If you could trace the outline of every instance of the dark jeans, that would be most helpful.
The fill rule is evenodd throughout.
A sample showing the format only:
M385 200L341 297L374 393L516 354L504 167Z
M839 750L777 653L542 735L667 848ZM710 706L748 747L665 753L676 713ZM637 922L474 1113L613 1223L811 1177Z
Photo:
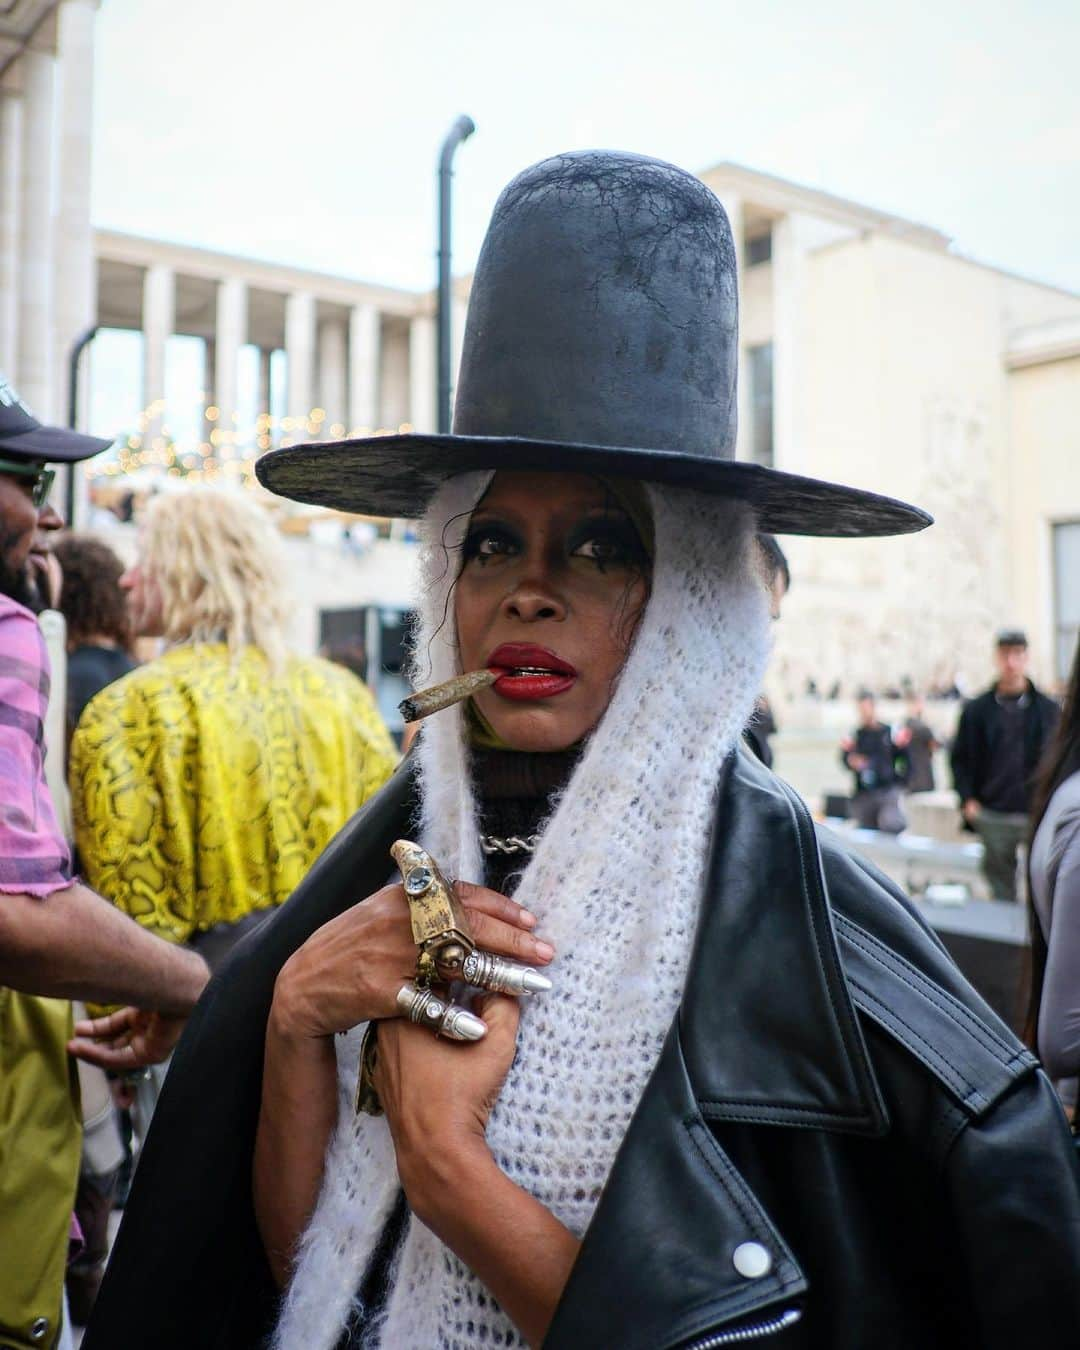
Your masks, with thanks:
M856 793L851 802L851 812L858 825L863 828L896 834L906 829L906 821L900 803L900 788L895 786L863 789Z
M995 899L1013 901L1021 899L1017 889L1017 849L1026 839L1029 827L1028 818L1022 814L1001 812L982 807L972 823L984 846L983 871Z
M109 1249L108 1234L108 1221L112 1208L118 1173L114 1171L105 1177L80 1176L75 1204L75 1209L85 1242L84 1249L67 1269L66 1284L71 1320L75 1326L85 1326L88 1322L95 1298L103 1276Z

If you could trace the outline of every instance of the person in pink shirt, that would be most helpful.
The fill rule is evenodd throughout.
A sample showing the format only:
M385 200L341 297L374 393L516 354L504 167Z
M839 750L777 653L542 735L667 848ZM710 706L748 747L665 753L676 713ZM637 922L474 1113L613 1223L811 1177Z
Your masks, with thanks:
M57 461L73 464L108 447L108 442L41 424L0 376L0 780L4 787L0 809L0 1082L0 1252L0 1344L27 1349L55 1345L61 1330L61 1295L80 1154L80 1118L70 1052L111 1068L134 1069L166 1058L209 976L201 957L156 938L77 880L46 782L44 726L50 692L50 661L34 615L48 603L49 537L63 522L48 500ZM69 998L127 1005L110 1017L73 1027Z

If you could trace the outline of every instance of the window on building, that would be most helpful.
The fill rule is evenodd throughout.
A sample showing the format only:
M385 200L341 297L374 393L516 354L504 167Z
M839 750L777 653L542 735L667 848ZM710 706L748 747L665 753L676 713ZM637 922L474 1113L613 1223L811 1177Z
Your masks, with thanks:
M404 675L406 635L413 619L411 611L372 606L353 609L321 610L319 615L320 649L323 654L352 670L372 687L382 717L399 744L403 725L397 704L411 692Z
M1080 624L1080 520L1055 525L1053 532L1054 591L1055 597L1055 653L1056 673L1061 680L1067 679L1076 653Z
M763 230L758 230L748 236L745 243L746 266L753 266L769 262L772 256L772 232L770 227Z
M751 413L751 458L758 464L772 467L774 458L773 419L773 349L772 342L750 347L748 351Z

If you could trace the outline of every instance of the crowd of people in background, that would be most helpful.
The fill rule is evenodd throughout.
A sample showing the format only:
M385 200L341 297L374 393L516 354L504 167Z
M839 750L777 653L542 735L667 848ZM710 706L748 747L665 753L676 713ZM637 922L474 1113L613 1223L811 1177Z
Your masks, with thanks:
M964 830L977 834L982 846L982 869L992 897L999 900L1020 900L1018 857L1030 838L1032 809L1039 766L1051 742L1060 716L1060 704L1037 688L1028 674L1029 649L1026 634L1015 628L998 633L995 644L996 677L990 687L964 704L948 755ZM840 743L840 761L854 775L849 812L860 827L897 835L905 829L904 796L935 791L934 754L943 747L925 718L925 701L913 692L907 696L907 717L894 728L878 719L874 694L864 690L857 698L858 727Z

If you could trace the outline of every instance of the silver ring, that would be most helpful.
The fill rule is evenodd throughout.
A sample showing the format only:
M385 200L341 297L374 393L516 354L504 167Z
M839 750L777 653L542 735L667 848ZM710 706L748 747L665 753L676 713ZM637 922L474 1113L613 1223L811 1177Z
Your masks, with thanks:
M467 984L493 992L518 996L546 992L552 988L552 982L548 977L533 969L492 953L477 950L470 952L463 963L461 976Z
M477 1041L485 1035L487 1029L482 1020L466 1009L441 999L430 988L419 988L412 984L405 984L399 989L396 1000L399 1011L414 1024L427 1026L435 1035L458 1041Z

